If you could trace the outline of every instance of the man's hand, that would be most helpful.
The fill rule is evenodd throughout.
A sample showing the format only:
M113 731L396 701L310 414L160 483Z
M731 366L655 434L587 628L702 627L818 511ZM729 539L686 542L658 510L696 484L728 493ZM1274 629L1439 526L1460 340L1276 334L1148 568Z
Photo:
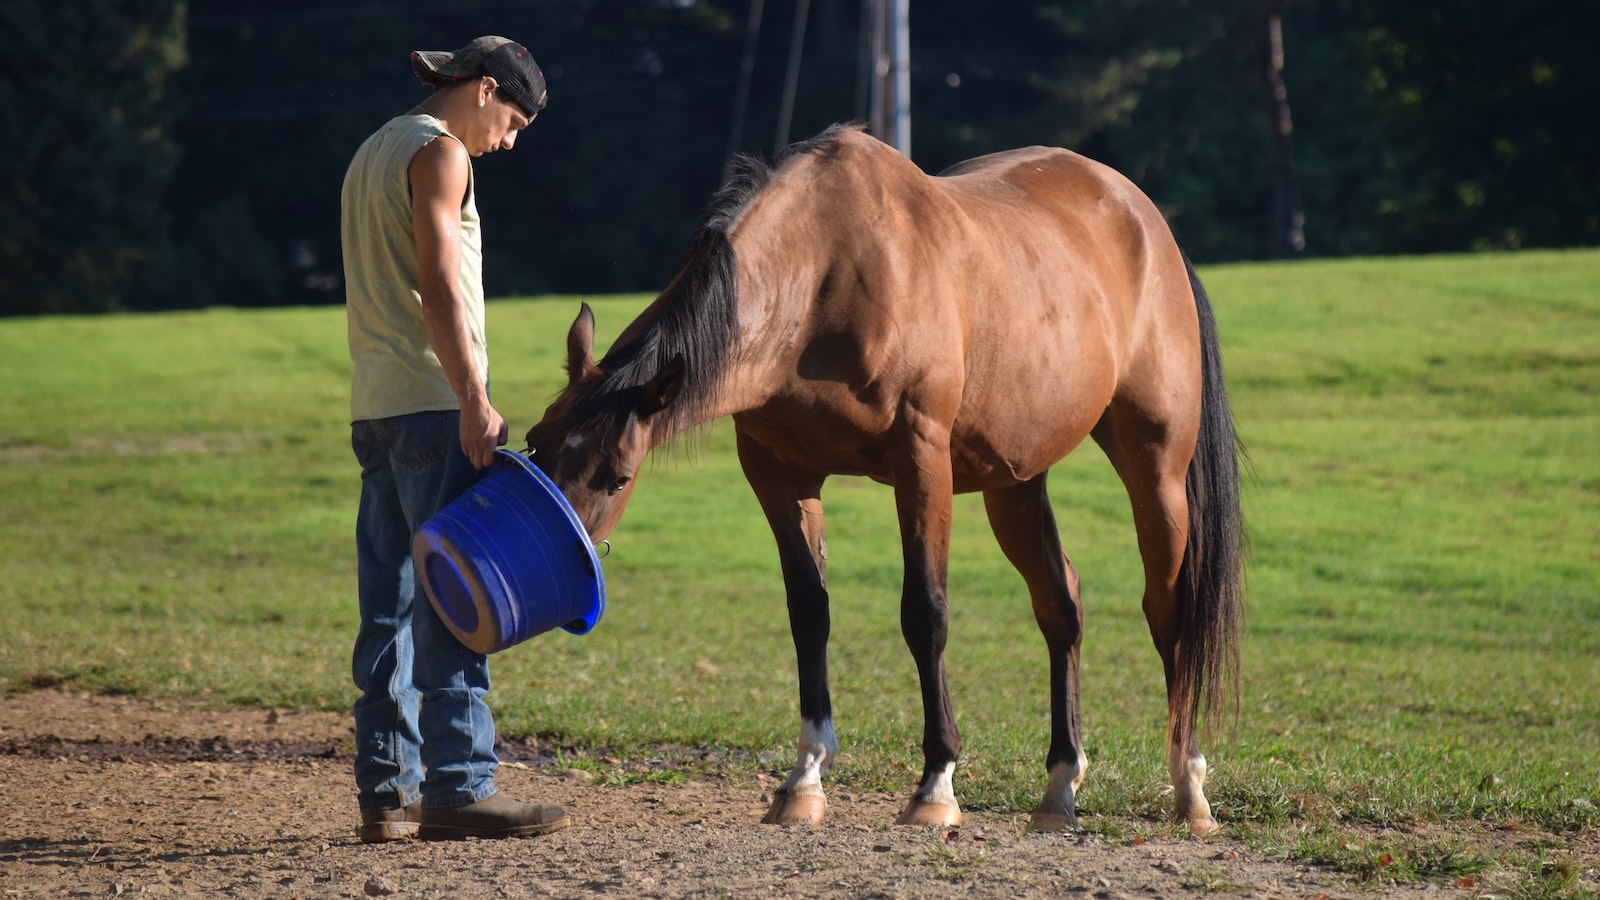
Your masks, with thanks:
M486 469L493 464L496 448L508 442L508 425L487 400L479 402L467 404L461 411L460 430L460 441L464 453L477 469Z

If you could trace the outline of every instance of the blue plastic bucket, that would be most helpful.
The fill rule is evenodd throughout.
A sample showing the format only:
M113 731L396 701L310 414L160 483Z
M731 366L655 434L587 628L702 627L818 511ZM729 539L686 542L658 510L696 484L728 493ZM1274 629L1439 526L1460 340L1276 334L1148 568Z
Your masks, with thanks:
M413 562L428 599L449 629L466 646L480 653L496 652L558 627L579 636L592 630L605 611L605 587L599 559L579 518L554 483L521 454L499 449L495 463L473 487L424 523L413 540Z

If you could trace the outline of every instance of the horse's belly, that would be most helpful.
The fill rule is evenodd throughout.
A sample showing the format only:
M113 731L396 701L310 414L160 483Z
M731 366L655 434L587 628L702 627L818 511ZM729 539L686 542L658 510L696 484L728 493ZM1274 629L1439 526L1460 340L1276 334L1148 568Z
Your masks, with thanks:
M1080 445L1098 421L1105 408L1103 401L1095 407L1067 402L1049 406L1034 406L1008 414L990 414L971 424L959 418L952 433L951 456L955 490L959 493L980 491L1030 480L1045 471Z
M762 446L778 461L797 470L824 474L859 475L886 482L889 477L887 446L888 421L865 415L865 410L856 410L860 415L845 415L834 409L787 410L770 406L734 415L736 426L743 437Z
M1032 332L985 335L988 345L1008 347L1006 354L986 369L969 368L959 411L951 429L952 457L958 491L981 490L1029 480L1048 469L1078 446L1099 422L1116 391L1118 359L1102 328L1092 340L1084 334L1086 316L1081 313L1073 317L1059 316L1053 327L1041 322Z
M860 377L857 385L809 383L772 396L761 406L734 415L743 436L765 447L776 460L799 471L866 476L885 483L894 483L896 461L903 458L908 409L932 416L927 425L948 414L951 472L956 492L979 491L1028 480L1049 468L1078 446L1100 420L1115 388L1115 357L1104 342L1082 341L1075 335L1052 335L1042 342L1036 332L1028 342L1015 335L1001 337L1011 352L999 364L980 370L921 348L901 348L896 378Z

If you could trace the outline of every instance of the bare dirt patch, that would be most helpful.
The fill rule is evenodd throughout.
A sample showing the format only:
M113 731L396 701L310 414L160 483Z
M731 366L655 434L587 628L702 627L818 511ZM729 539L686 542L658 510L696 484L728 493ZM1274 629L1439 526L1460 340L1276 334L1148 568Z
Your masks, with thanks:
M766 897L1139 897L1211 894L1306 898L1369 896L1375 889L1349 884L1337 873L1259 857L1231 839L1116 841L1090 835L1026 835L1026 815L970 812L961 829L909 829L890 826L903 797L833 792L825 826L786 828L757 825L767 803L762 785L704 776L669 785L598 785L554 765L517 762L517 747L509 747L498 782L511 796L563 804L575 824L553 835L525 840L363 845L357 841L347 716L255 710L214 711L186 705L44 690L0 699L0 897L146 895L256 897ZM1425 885L1376 889L1385 896L1474 896L1478 886ZM1596 841L1588 841L1580 865L1595 868Z

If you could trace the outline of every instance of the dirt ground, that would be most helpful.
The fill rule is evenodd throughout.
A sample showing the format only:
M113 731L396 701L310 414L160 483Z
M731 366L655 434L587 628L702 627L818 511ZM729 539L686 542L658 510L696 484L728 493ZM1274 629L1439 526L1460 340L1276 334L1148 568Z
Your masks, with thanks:
M257 710L213 711L176 704L44 690L0 699L0 897L208 896L293 898L396 897L903 897L907 898L1158 897L1215 893L1275 898L1328 898L1366 895L1456 897L1492 895L1493 872L1474 884L1375 888L1349 884L1339 873L1258 857L1230 839L1115 841L1088 835L1025 835L1026 815L970 813L960 829L894 828L891 823L903 797L832 792L825 825L784 828L758 825L767 801L764 784L703 777L669 785L608 786L520 748L508 747L498 782L511 796L563 804L575 824L553 835L522 840L362 845L357 839L347 717ZM1588 839L1575 860L1592 890L1600 842Z

